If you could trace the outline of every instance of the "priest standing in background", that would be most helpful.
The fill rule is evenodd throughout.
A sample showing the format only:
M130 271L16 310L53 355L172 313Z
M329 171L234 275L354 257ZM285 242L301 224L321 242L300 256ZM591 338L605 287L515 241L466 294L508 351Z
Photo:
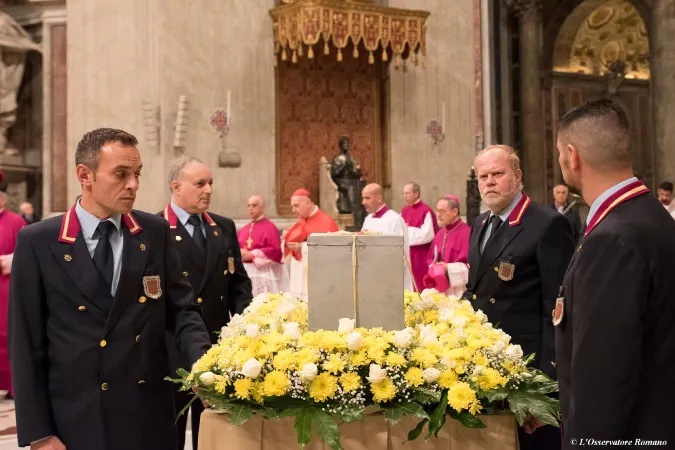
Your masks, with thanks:
M404 250L405 254L403 258L404 268L404 289L409 290L413 290L414 286L410 271L409 264L410 251L408 243L407 227L401 216L386 205L383 198L383 191L380 185L373 183L366 186L362 192L362 203L369 214L366 218L362 227L362 231L372 232L393 235L403 236L404 240Z
M442 228L437 232L431 244L426 260L429 274L424 277L424 287L431 288L439 288L436 277L442 277L443 284L447 279L446 293L461 297L468 281L468 255L471 227L462 221L460 217L460 207L458 198L453 195L448 195L437 200L437 215L439 224ZM443 270L439 270L436 266L441 266Z
M244 266L252 283L252 292L253 296L263 293L275 293L286 291L288 282L286 272L281 262L282 257L280 233L276 226L264 216L265 206L264 200L261 196L253 195L248 200L248 211L251 222L238 231L238 237L239 245L241 249Z
M283 240L284 260L288 262L289 280L289 293L307 301L307 282L306 278L307 268L307 238L314 233L322 233L335 232L340 229L332 218L318 207L312 200L309 192L305 189L297 189L291 198L291 204L292 210L299 220L291 228L284 230L282 236Z
M193 157L183 157L174 162L169 171L168 180L172 195L171 201L160 214L169 224L171 237L176 244L184 277L190 282L196 302L202 307L202 317L212 344L216 344L218 337L217 332L229 322L230 314L241 314L252 300L251 283L243 266L234 223L231 219L207 212L211 201L213 178L211 171L202 161ZM185 360L180 362L173 336L167 333L169 361L174 375L177 368L192 369ZM199 423L203 407L201 402L195 400L191 407L192 434L193 448L198 448ZM178 448L184 449L187 413L177 418ZM191 398L190 393L175 391L174 397L177 414L187 405Z
M438 227L434 211L420 199L420 186L414 182L404 185L403 197L407 205L402 210L401 215L408 227L407 235L410 248L410 261L417 289L421 291L424 287L423 281L428 269L428 265L426 259L432 241L435 235L438 231Z
M0 171L0 390L8 390L7 397L11 398L13 394L7 343L8 295L13 256L19 230L27 224L20 215L5 209L7 202L7 195L4 191L3 179L3 175Z

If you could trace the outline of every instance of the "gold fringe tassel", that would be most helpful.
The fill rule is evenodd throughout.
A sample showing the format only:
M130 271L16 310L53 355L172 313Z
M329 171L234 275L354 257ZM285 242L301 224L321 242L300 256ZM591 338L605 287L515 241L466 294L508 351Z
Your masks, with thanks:
M298 49L298 55L299 57L303 57L304 55L303 47L302 44L299 44Z
M314 53L313 48L311 45L308 50L308 59L313 59L314 57Z
M372 51L370 52L369 53L369 64L374 64L374 56Z
M327 41L324 45L324 55L328 55L330 54L330 50Z
M298 62L297 55L296 51L293 51L292 57L292 61L295 65Z
M282 51L282 61L287 61L288 57L287 56L287 52L285 48Z
M343 58L342 52L341 49L338 49L337 56L337 60L338 62L342 62Z
M359 52L358 47L355 46L353 52L353 56L354 58L358 58L359 56Z

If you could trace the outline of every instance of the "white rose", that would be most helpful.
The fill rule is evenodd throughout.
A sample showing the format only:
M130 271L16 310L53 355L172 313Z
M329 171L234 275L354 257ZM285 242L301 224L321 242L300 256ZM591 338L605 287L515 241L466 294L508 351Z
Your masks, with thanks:
M424 294L421 298L420 307L421 310L426 310L431 309L435 307L436 303L433 297L429 296L424 296Z
M436 381L439 377L441 372L437 369L433 368L428 368L424 370L423 375L424 380L428 383L432 383Z
M246 335L250 338L255 338L259 336L259 328L257 324L253 323L254 324L250 324L246 325Z
M411 344L415 333L413 329L408 327L403 330L398 331L394 334L393 338L393 342L396 347L401 348L408 348Z
M523 357L523 353L522 349L520 345L509 345L506 349L505 354L512 357L519 358L519 359Z
M453 319L455 311L455 309L450 307L445 307L440 309L439 310L439 319L443 321L449 321Z
M420 339L425 343L432 343L437 342L437 334L435 330L432 326L428 325L420 326Z
M473 371L472 375L476 376L480 375L483 371L484 367L480 365L476 365Z
M355 351L360 349L363 343L363 338L361 334L361 333L355 331L350 333L347 337L347 341L349 350Z
M494 353L498 353L502 351L506 346L506 345L503 341L499 340L495 342L491 349Z
M298 298L293 295L287 292L283 293L283 298L286 300L295 300Z
M482 324L483 329L488 330L492 329L493 327L493 326L490 322L486 322Z
M420 295L423 297L426 296L437 294L438 292L436 289L432 288L427 288L423 290Z
M208 387L212 386L215 380L215 374L209 371L210 372L205 372L201 374L199 378L202 383L206 386Z
M221 339L225 339L231 337L235 335L235 330L228 326L223 326L221 329Z
M380 365L376 364L371 364L369 368L369 375L366 379L371 383L377 383L383 381L387 377L387 373L385 369L383 369Z
M481 311L483 310L479 310L476 313L476 317L481 321L479 322L483 323L487 321L487 316Z
M303 379L309 381L313 380L316 376L318 371L316 364L312 363L308 363L304 365L303 366L300 375Z
M355 327L355 321L354 319L346 318L340 318L339 321L338 332L343 333L349 333L353 331Z
M282 322L279 322L281 321L274 319L276 320L272 320L270 324L270 329L271 331L275 331L279 333L282 331Z
M283 303L279 305L278 305L275 312L276 315L284 319L289 320L296 309L296 305L295 305L291 303Z
M240 314L235 314L230 320L229 322L229 326L234 328L235 327L239 326L242 322L243 319L241 315Z
M243 375L249 378L256 378L260 374L262 366L260 362L256 358L251 358L243 365L242 370Z
M297 340L301 338L301 334L299 328L299 324L296 322L289 322L291 323L287 323L283 324L284 334L294 340Z
M451 322L453 326L459 328L463 328L466 324L466 318L458 316L459 317L454 317Z
M454 329L456 337L462 340L466 338L466 335L464 331L464 328L456 328Z
M443 357L440 362L446 367L446 368L451 369L455 368L457 364L455 360L452 360L446 357Z

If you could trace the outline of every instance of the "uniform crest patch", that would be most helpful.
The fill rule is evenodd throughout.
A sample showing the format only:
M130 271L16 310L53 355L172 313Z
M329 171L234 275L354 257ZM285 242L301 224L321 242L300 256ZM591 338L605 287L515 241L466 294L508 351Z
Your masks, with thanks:
M143 276L143 285L145 294L149 297L153 299L158 299L162 296L161 282L160 278L157 274L153 276Z
M556 301L555 310L554 308L552 322L554 326L558 326L562 321L564 317L564 297L558 297Z
M503 261L499 263L498 274L499 278L503 281L510 281L513 279L515 271L515 265L509 261Z

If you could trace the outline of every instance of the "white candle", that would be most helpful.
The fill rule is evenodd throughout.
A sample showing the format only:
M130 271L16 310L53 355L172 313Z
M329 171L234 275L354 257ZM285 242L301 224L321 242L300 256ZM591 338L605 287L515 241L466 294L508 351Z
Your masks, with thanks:
M228 121L231 120L231 93L229 89L227 92L227 113Z
M445 132L445 128L446 110L446 106L444 101L442 104L442 130L444 134Z

